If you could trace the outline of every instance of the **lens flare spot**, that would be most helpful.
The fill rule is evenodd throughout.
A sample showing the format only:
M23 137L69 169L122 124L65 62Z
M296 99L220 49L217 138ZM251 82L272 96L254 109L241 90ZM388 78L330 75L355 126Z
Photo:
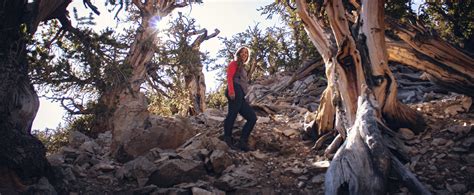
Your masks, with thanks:
M157 16L153 16L149 21L149 25L155 29L156 30L158 30L160 26L159 25L162 18L163 17Z

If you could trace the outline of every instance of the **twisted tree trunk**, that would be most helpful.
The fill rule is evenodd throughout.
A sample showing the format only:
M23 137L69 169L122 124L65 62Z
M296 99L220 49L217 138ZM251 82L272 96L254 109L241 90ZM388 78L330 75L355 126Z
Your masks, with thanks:
M150 62L155 52L154 48L157 41L157 32L149 26L150 21L154 15L158 13L159 8L153 5L150 0L148 4L142 4L141 1L132 1L139 8L142 13L142 19L141 24L136 34L135 39L128 53L123 70L126 70L123 74L122 81L116 83L100 97L100 100L106 107L103 114L99 116L99 121L103 122L102 131L111 130L113 135L112 148L113 153L116 153L130 137L138 131L143 131L149 117L149 113L147 109L148 105L144 94L140 92L140 85L144 82L146 69L145 63Z
M111 130L113 135L112 142L112 153L119 161L127 161L145 152L149 149L155 147L161 142L169 139L169 135L165 135L164 129L169 129L159 126L167 124L160 124L156 123L156 117L151 117L148 108L148 104L145 95L140 91L140 87L145 80L147 68L146 66L151 60L156 51L157 37L158 32L151 24L156 21L167 15L176 8L186 6L192 1L184 1L180 3L175 1L157 0L144 1L136 0L132 0L133 4L139 9L141 17L141 23L122 69L122 80L115 83L99 99L101 105L105 105L104 111L97 116L97 131L104 131ZM136 141L140 138L144 137L154 138L153 142L145 144ZM189 136L182 132L183 139ZM181 143L173 143L177 145Z
M338 150L326 176L326 194L333 194L346 191L350 194L366 193L371 194L386 194L386 179L390 166L390 154L383 144L382 138L379 131L376 127L376 121L385 121L391 128L407 127L417 131L423 130L425 125L421 116L413 110L402 104L396 99L397 93L397 83L388 65L388 56L385 42L384 1L376 1L362 0L360 5L355 1L351 1L351 6L344 5L342 0L325 1L321 4L308 5L305 0L296 0L298 13L302 20L309 35L325 62L328 85L322 97L317 118L320 133L336 130L339 135L330 148L337 149L341 139L345 140L342 147ZM325 15L316 11L321 11L327 13L327 21L322 17L315 17ZM334 151L326 150L327 155ZM350 11L354 11L355 15L350 15ZM356 10L345 10L351 7ZM361 102L357 103L358 96Z
M396 82L387 64L387 55L383 32L384 26L383 22L377 26L367 26L372 25L383 17L378 15L370 16L360 15L361 18L364 22L362 26L355 26L356 29L361 28L360 34L353 34L349 26L349 22L345 15L344 5L338 1L328 2L324 8L328 15L333 34L327 28L322 20L309 13L306 9L306 4L300 1L297 1L300 16L303 20L310 37L318 50L321 54L326 65L326 73L328 80L328 86L323 94L321 104L318 112L317 121L319 132L322 133L336 129L340 131L349 127L353 124L357 107L356 100L359 95L361 85L366 84L374 91L377 101L379 102L381 114L391 127L395 128L404 127L408 127L414 130L418 130L423 129L423 124L420 125L420 116L415 112L399 102L396 98ZM337 107L340 111L335 111ZM336 115L332 118L330 115Z
M192 56L185 56L189 64L184 65L187 67L185 73L185 86L189 93L189 97L191 102L191 106L189 109L189 113L192 115L196 115L205 111L206 107L205 98L206 87L205 82L205 78L203 72L203 66L200 59L201 54L199 50L201 45L204 41L208 40L218 35L221 32L217 29L215 29L215 32L209 35L206 28L192 33L195 34L200 34L193 42L190 46ZM191 60L188 59L191 58Z
M26 33L20 30L22 25L26 9L27 1L23 0L12 1L6 0L0 0L0 38L0 135L0 169L3 174L3 179L14 181L12 186L5 186L0 181L0 189L6 187L11 187L17 190L24 190L24 184L30 184L40 177L45 176L50 166L45 156L46 151L42 143L35 137L31 135L31 126L37 112L39 105L39 99L28 77L28 63L26 59Z

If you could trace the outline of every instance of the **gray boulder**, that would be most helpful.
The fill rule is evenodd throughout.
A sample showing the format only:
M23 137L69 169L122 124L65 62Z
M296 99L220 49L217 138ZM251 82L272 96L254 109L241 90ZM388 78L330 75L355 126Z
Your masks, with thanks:
M176 184L187 182L194 182L206 175L207 175L203 162L186 159L172 159L165 162L160 166L159 166L157 170L152 173L148 180L148 184L153 184L159 187L170 187Z

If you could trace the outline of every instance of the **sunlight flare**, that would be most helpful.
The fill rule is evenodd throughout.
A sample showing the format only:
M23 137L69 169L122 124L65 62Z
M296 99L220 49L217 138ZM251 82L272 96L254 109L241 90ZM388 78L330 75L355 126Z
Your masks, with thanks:
M160 22L162 19L162 17L158 15L154 16L149 20L149 24L151 28L152 27L154 30L158 30L161 28L159 27L163 27L159 24L161 24Z

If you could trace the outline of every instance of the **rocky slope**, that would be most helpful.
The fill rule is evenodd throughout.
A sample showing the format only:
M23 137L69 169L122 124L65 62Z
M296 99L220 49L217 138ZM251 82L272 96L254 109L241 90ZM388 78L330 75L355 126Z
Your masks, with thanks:
M190 124L198 133L177 149L167 149L153 148L146 154L125 163L120 163L109 157L111 138L111 132L102 133L95 140L77 132L72 132L70 136L70 144L59 152L47 157L54 166L62 184L54 190L45 178L36 186L30 186L31 191L48 193L53 191L72 194L255 194L324 194L324 174L330 160L323 156L323 151L316 151L311 149L314 143L306 134L308 120L319 104L319 96L326 86L325 79L317 74L306 77L275 93L269 93L281 87L291 78L290 74L283 73L254 83L250 99L260 101L254 104L259 119L250 139L251 151L245 153L228 147L221 139L225 111L213 109L209 109L201 115L179 120ZM405 68L395 66L397 78L400 83L399 98L406 103L423 114L429 126L425 132L415 136L409 129L400 129L398 134L410 159L405 164L433 194L474 194L474 115L471 98L459 94L443 93L427 81L422 80L422 74ZM394 178L390 178L390 194L409 194L408 190ZM238 139L241 127L245 121L241 120L235 123L234 139Z

